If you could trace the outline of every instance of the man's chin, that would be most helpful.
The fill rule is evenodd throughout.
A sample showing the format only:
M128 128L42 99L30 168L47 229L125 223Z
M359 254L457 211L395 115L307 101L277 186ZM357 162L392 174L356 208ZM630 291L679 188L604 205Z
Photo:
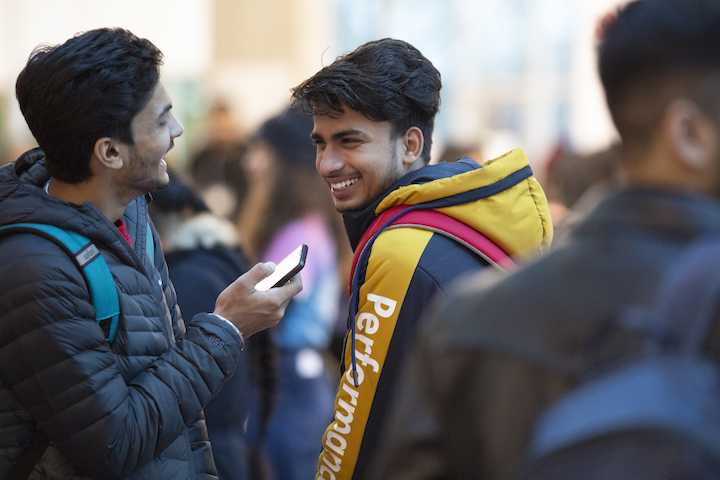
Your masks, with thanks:
M153 193L160 190L167 188L170 184L170 180L167 175L163 178L161 178L153 182L148 185L148 193Z
M336 202L335 207L338 212L342 214L360 211L367 207L367 205L338 205Z

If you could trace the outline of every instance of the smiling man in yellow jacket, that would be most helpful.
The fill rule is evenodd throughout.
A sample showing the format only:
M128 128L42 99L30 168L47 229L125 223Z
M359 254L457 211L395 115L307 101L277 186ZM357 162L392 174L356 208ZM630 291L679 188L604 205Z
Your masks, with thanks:
M337 209L342 213L349 238L355 254L351 284L349 327L342 364L344 370L336 397L334 419L326 431L319 460L317 478L332 479L361 478L373 456L403 359L413 340L416 323L431 298L444 292L460 276L483 268L512 268L513 260L537 256L548 248L553 233L545 196L520 149L481 165L471 158L429 166L433 123L440 104L441 75L416 48L400 40L386 39L370 42L331 64L293 90L293 102L300 113L314 117L313 140L317 147L316 167L330 189Z

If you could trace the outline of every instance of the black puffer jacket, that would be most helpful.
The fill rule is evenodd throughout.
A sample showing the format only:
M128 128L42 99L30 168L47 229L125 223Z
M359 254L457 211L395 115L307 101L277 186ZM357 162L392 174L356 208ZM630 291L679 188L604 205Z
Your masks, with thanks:
M115 279L119 295L121 314L117 337L110 346L96 321L85 280L69 256L51 241L32 234L16 234L0 238L0 478L6 478L38 426L52 441L30 478L57 479L97 478L164 479L216 479L202 409L237 366L240 351L239 338L231 325L211 315L198 314L186 327L179 312L159 242L155 239L155 258L151 260L145 251L146 240L147 202L143 196L129 204L123 218L134 247L130 247L116 227L92 204L70 205L42 192L48 175L42 164L42 151L33 150L0 170L0 225L21 222L49 223L79 232L91 239L101 251Z

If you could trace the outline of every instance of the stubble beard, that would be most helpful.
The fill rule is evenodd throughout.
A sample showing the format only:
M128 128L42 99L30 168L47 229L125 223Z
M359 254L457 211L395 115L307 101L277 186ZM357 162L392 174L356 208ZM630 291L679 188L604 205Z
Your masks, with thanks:
M160 161L140 155L136 148L132 146L132 156L130 160L131 164L136 171L131 174L126 185L129 192L136 196L144 195L148 193L152 193L167 186L168 182L160 179L159 175Z
M353 207L342 209L336 206L336 210L340 213L346 213L358 211L365 209L379 198L398 180L404 176L402 169L398 163L396 158L397 154L397 146L395 142L391 142L391 147L386 160L386 168L384 173L381 177L383 181L372 195L372 198L368 199L360 205Z

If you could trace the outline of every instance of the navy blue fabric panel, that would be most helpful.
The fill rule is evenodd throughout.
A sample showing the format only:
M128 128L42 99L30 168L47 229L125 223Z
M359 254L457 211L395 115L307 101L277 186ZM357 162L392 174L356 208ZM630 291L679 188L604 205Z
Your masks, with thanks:
M442 291L448 288L456 278L466 273L480 270L489 265L489 263L464 246L451 239L440 234L434 234L423 253L420 261L419 268L427 273L439 286Z
M530 165L523 168L509 175L496 183L464 192L459 194L446 197L434 201L417 204L417 208L425 209L440 208L468 203L495 195L508 189L533 175Z

